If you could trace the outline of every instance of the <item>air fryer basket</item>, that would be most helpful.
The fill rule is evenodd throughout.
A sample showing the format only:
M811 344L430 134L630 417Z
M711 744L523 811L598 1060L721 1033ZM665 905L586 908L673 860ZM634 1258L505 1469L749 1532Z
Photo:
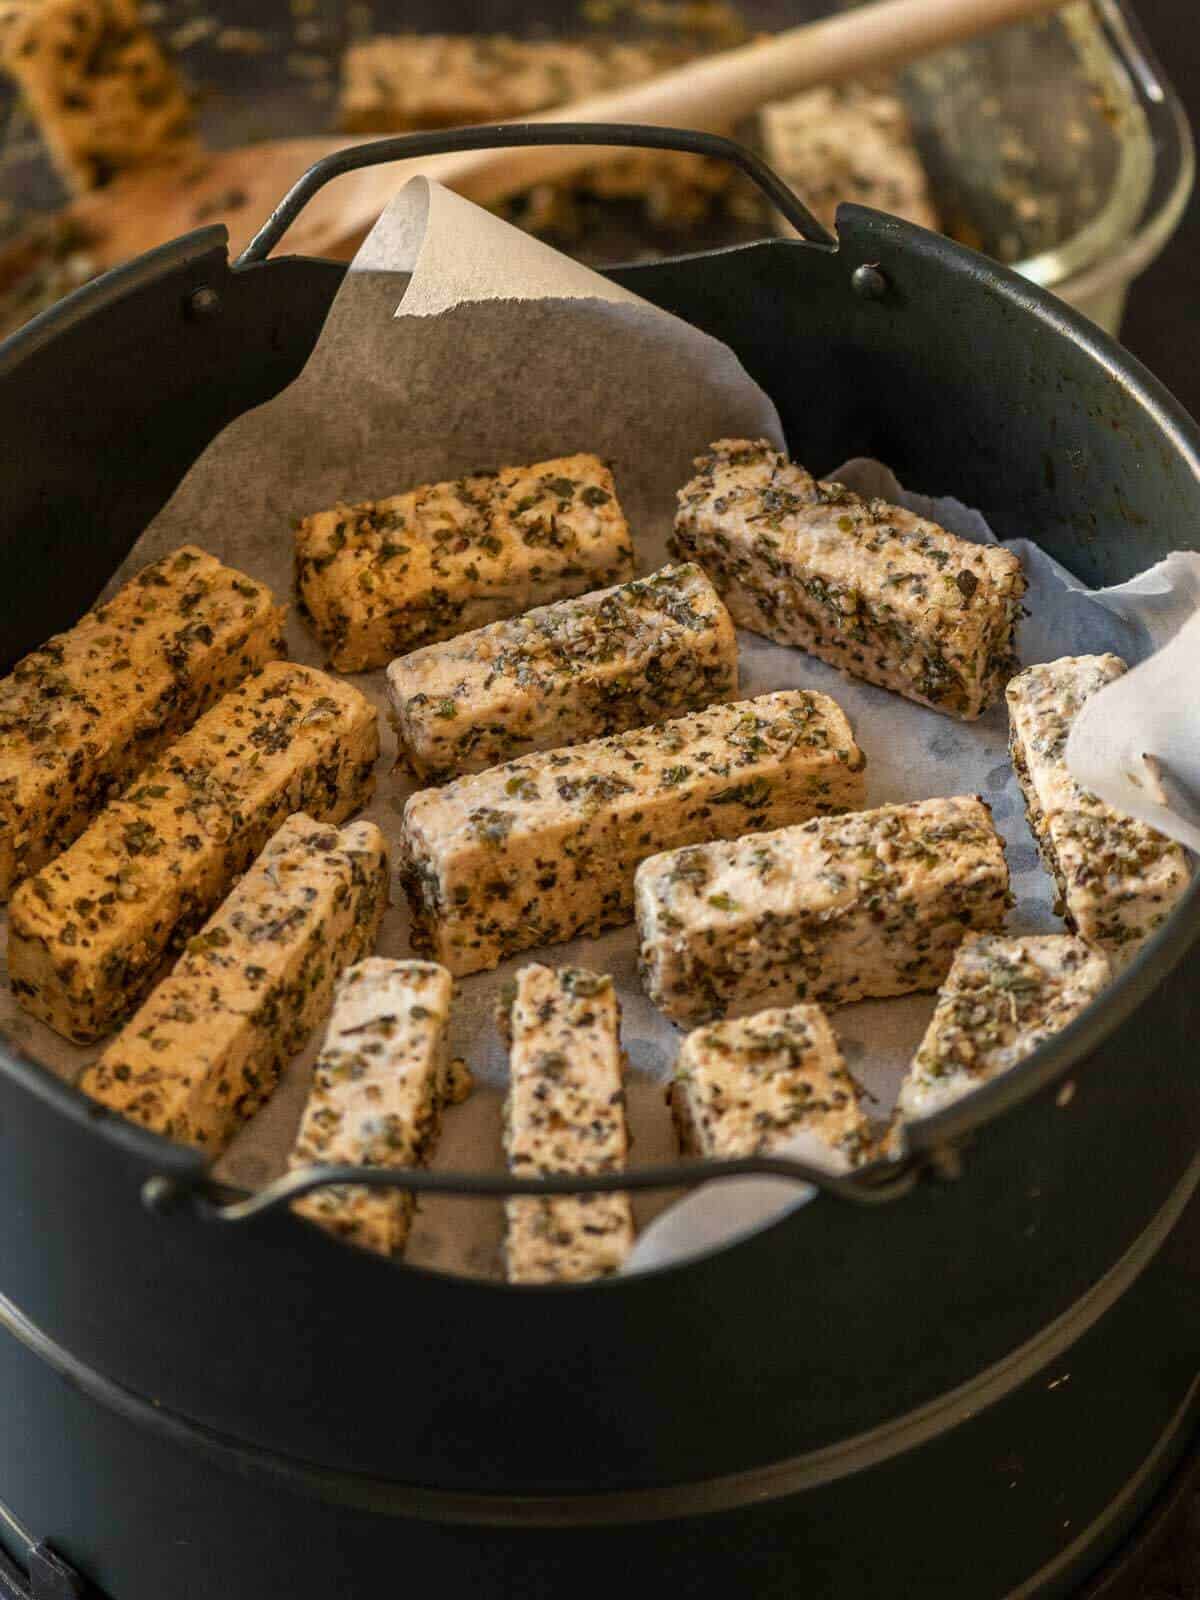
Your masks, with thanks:
M0 1057L0 1386L15 1422L0 1432L0 1498L118 1600L358 1593L434 1565L447 1592L601 1595L639 1570L693 1594L877 1593L1060 1594L1119 1538L1179 1454L1196 1419L1200 1305L1180 1273L1200 1234L1200 1087L1194 1063L1199 886L1096 1006L1007 1077L914 1129L906 1180L877 1193L829 1195L726 1249L660 1273L583 1285L521 1288L441 1276L347 1249L278 1208L219 1227L198 1155L105 1115L8 1044ZM906 483L978 504L1001 535L1032 534L1089 584L1117 582L1195 537L1200 521L1200 435L1155 381L1098 331L1012 273L947 240L858 207L839 213L837 246L786 239L612 271L616 280L728 342L777 402L792 449L818 472L855 453L886 458ZM229 267L221 228L202 229L87 287L0 348L0 417L7 454L0 518L0 634L5 664L86 608L190 463L227 420L276 393L303 367L344 269L333 263L263 255L288 217L286 209L247 263ZM559 129L508 137L594 137Z

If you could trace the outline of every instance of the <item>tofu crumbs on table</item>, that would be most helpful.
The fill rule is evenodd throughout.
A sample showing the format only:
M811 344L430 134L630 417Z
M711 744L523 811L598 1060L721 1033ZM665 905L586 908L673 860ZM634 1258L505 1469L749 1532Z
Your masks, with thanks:
M413 944L459 976L487 969L520 950L621 924L632 916L634 871L644 858L671 846L725 837L848 809L863 802L865 759L841 710L828 696L805 691L782 691L574 747L535 754L410 796L404 811L401 870L413 912Z
M1071 930L1122 962L1165 920L1191 881L1184 848L1139 820L1123 815L1077 784L1067 768L1065 750L1072 723L1087 699L1128 670L1116 654L1062 658L1026 669L1012 680L1006 692L1010 723L1010 753L1039 853L1059 893L1056 908ZM1156 775L1147 767L1140 777L1150 793L1162 803L1166 801Z
M35 872L74 841L109 797L125 788L145 764L249 673L286 653L283 636L284 610L266 587L197 548L186 545L142 570L109 600L94 607L76 625L25 656L0 683L0 901L7 899L18 881Z
M695 560L710 574L736 623L782 644L796 646L853 675L949 715L972 721L986 711L1016 667L1013 640L1026 583L1019 559L1005 548L962 540L933 522L879 499L864 499L839 483L819 481L765 441L721 440L696 462L697 474L679 491L674 546L681 558Z
M557 1174L592 1175L623 1170L628 1152L619 1003L611 978L573 967L556 971L538 964L520 970L499 1019L510 1047L510 1086L505 1108L505 1146L511 1172L520 1177ZM505 1265L509 1282L540 1283L588 1280L616 1272L633 1244L634 1226L628 1195L617 1193L556 1197L515 1197L506 1201Z
M340 830L301 814L289 817L217 911L188 944L174 968L81 1079L81 1087L97 1101L152 1130L216 1155L271 1095L286 1064L328 1012L337 975L373 946L388 895L388 860L384 839L376 825L361 820Z
M869 1145L867 1121L860 1108L861 1089L847 1069L829 1021L817 1004L770 1008L742 1019L717 1022L690 1032L682 1044L669 1098L683 1154L718 1159L735 1159L766 1153L803 1136L805 1157L839 1172L858 1164Z
M581 454L420 487L391 498L338 507L304 518L296 531L296 581L301 611L312 624L335 669L349 673L385 666L396 656L550 602L626 581L634 576L632 542L610 471L595 455Z
M734 697L738 680L736 636L732 621L709 579L692 564L669 568L625 585L557 603L414 652L392 663L388 671L388 692L398 737L409 766L423 782L438 783L527 754L616 733Z
M437 1145L444 1105L455 1099L446 1044L454 980L445 969L432 963L371 957L349 969L342 977L289 1164L292 1170L314 1165L423 1166ZM416 1205L411 1191L342 1185L319 1190L294 1202L292 1209L347 1241L391 1257L403 1253Z
M644 862L637 872L636 897L643 980L648 995L671 1019L688 1024L803 999L835 1005L935 988L949 969L954 953L968 929L989 930L1001 925L1011 899L1004 847L982 799L966 796L895 805L660 854Z
M68 1038L84 1044L103 1036L134 1008L162 967L194 934L287 816L300 809L321 822L341 822L365 803L373 788L379 734L375 712L360 691L315 669L275 661L242 682L145 769L121 798L109 802L72 846L19 888L10 905L8 967L14 993L25 1008Z

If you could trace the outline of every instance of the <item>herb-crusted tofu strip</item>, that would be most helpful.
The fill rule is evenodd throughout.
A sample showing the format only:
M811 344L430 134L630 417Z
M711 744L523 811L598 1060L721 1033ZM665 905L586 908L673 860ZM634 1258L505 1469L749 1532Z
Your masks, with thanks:
M797 646L843 670L944 713L972 721L987 708L1015 668L1013 634L1026 584L1019 559L1006 549L964 541L932 522L881 500L865 500L836 482L819 482L764 441L720 440L697 462L698 474L679 491L674 543L682 558L697 560L714 580L736 622L782 644Z
M289 1165L294 1169L317 1164L404 1167L424 1164L437 1143L443 1106L449 1098L446 1039L454 981L444 968L431 963L370 958L347 971L342 979ZM415 1207L410 1191L372 1190L360 1186L324 1189L294 1203L294 1210L350 1242L385 1255L399 1255L405 1247Z
M186 89L154 36L141 20L138 0L5 0L0 6L0 65L14 76L59 174L76 190L90 190L106 183L122 171L144 168L196 152L193 109Z
M1102 947L1112 960L1129 958L1138 944L1164 920L1188 887L1189 871L1183 847L1136 819L1126 817L1078 785L1066 767L1065 750L1071 725L1086 699L1128 670L1119 656L1109 655L1068 657L1026 669L1013 679L1007 689L1011 758L1025 799L1028 818L1044 864L1058 891L1056 910L1085 941ZM1149 770L1143 780L1164 798Z
M930 1115L1022 1061L1045 1040L1063 1029L1091 1003L1110 980L1110 968L1104 956L1070 935L1015 937L968 934L956 955L949 974L940 991L934 1015L902 1085L897 1110L906 1119Z
M560 602L423 649L393 662L387 674L393 721L410 766L424 781L436 783L526 754L618 732L730 698L737 691L737 649L734 625L711 583L697 566L672 567L622 586Z
M459 976L492 967L510 954L626 922L632 917L634 872L639 862L661 849L788 823L862 804L865 760L839 707L823 694L783 690L579 746L529 756L412 796L404 809L402 868L414 914L413 941Z
M189 943L175 967L81 1080L81 1087L97 1101L152 1130L216 1155L274 1091L284 1065L328 1012L336 976L373 945L387 900L388 866L384 837L373 823L358 822L340 830L301 814L289 817L219 909Z
M865 998L891 996L937 987L967 929L992 930L1002 923L1010 898L1004 848L985 803L976 797L952 797L879 808L729 841L671 851L648 860L637 871L636 896L643 979L649 997L671 1018L687 1024L803 999L839 1005Z
M829 228L835 228L837 206L844 201L872 207L937 231L940 224L904 100L891 88L850 83L822 86L765 106L759 114L764 156L771 166Z
M819 1005L804 1004L762 1011L744 1019L719 1022L692 1031L683 1042L670 1092L672 1110L683 1154L731 1160L768 1152L803 1134L812 1145L812 1158L834 1170L845 1171L860 1161L869 1143L867 1122L860 1109L860 1088L848 1071L829 1022Z
M71 1040L88 1043L111 1031L138 1002L162 965L198 929L287 816L299 809L324 822L340 822L360 807L371 792L379 735L374 709L359 691L312 668L272 662L224 697L144 771L122 798L110 802L69 849L19 888L10 905L8 963L12 985L21 1005Z
M268 589L195 547L186 546L141 571L109 601L91 610L73 627L23 658L0 684L0 900L7 900L15 884L72 843L111 794L124 788L148 760L251 671L286 652L282 634L284 613Z
M519 971L511 1004L500 1020L510 1042L510 1087L505 1109L505 1145L511 1171L518 1177L558 1174L589 1175L623 1170L628 1152L619 1003L611 978L580 969L555 970L533 964ZM514 1198L506 1201L506 1270L509 1281L521 1283L580 1281L611 1274L619 1268L633 1243L634 1226L628 1196L618 1193L544 1198Z
M549 602L628 580L634 575L632 543L609 470L595 455L583 454L427 486L384 500L336 508L303 519L296 534L296 573L300 602L336 669L349 673L384 666L398 655Z

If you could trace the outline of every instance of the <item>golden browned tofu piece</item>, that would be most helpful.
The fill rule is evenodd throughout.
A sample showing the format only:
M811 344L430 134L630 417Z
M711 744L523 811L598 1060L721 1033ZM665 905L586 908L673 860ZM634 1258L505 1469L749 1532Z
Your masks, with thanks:
M897 1109L903 1120L931 1115L1020 1063L1040 1045L1074 1020L1106 986L1112 976L1106 958L1075 937L1064 935L1009 937L997 934L967 934L939 994L933 1018L902 1084Z
M341 1164L406 1167L424 1164L437 1144L444 1104L452 1099L446 1043L454 981L444 969L432 963L374 958L352 967L342 978L289 1165L293 1168ZM405 1247L415 1207L413 1194L406 1190L341 1186L320 1190L294 1203L294 1210L349 1242L385 1255L399 1255Z
M195 547L186 546L141 571L110 600L90 611L73 627L23 658L0 684L0 901L8 898L15 884L72 843L111 795L125 788L147 762L252 670L286 654L283 633L284 611L267 588Z
M632 917L634 873L640 861L662 849L793 822L862 804L865 760L838 705L823 694L792 690L719 706L655 726L568 748L535 754L411 796L404 810L401 868L414 914L413 940L458 976L493 967L517 951L618 925Z
M336 508L305 518L296 532L296 577L301 606L338 671L355 672L386 665L396 656L547 603L633 578L633 549L609 469L595 456L582 454L418 488L389 499Z
M712 584L697 566L673 567L615 588L555 603L398 658L388 669L388 692L398 737L409 766L424 782L437 783L527 754L617 733L731 698L737 691L737 647L734 626Z
M985 803L975 797L954 797L880 808L661 854L645 861L637 871L636 896L643 979L648 995L671 1019L688 1024L806 999L832 1005L934 988L943 979L966 930L999 928L1011 899L1004 848Z
M15 78L58 171L75 190L93 189L119 174L196 151L190 97L157 41L140 19L138 0L0 0L0 63Z
M273 1092L285 1065L328 1011L337 974L372 947L388 897L388 860L382 833L373 823L356 822L340 830L299 813L287 819L246 874L187 947L174 968L81 1079L81 1087L96 1100L139 1124L215 1156Z
M622 1170L628 1154L619 1004L611 978L580 969L556 970L533 964L520 970L503 1024L510 1043L510 1086L505 1111L505 1147L513 1176L590 1175ZM589 1280L616 1272L633 1244L634 1226L628 1196L615 1193L556 1197L518 1197L506 1201L506 1272L510 1283L539 1283Z
M680 555L705 567L737 623L780 643L796 646L855 676L950 715L972 721L990 705L1016 667L1012 641L1026 585L1019 558L1002 547L972 543L913 513L880 500L865 500L837 482L820 482L765 441L721 440L696 461L698 473L679 491L674 543Z
M166 961L181 951L287 816L300 809L321 822L341 822L362 805L371 792L379 738L375 711L359 691L312 668L272 662L231 691L148 767L121 798L110 802L69 849L18 888L10 908L8 964L13 990L24 1007L66 1037L82 1043L102 1037L135 1007Z
M1128 670L1119 656L1066 657L1026 669L1007 686L1011 758L1025 799L1028 818L1044 864L1058 891L1057 911L1083 939L1104 949L1111 959L1124 962L1165 919L1190 885L1190 873L1184 848L1139 820L1123 815L1077 784L1067 768L1065 753L1070 727L1087 698ZM1156 798L1166 800L1149 770L1143 780L1157 789Z
M859 1162L869 1145L868 1123L860 1108L861 1090L847 1069L831 1026L819 1005L803 1004L761 1011L743 1019L718 1022L690 1032L681 1047L671 1091L671 1106L683 1153L717 1159L734 1159L766 1153L803 1135L813 1161L836 1170L846 1170Z

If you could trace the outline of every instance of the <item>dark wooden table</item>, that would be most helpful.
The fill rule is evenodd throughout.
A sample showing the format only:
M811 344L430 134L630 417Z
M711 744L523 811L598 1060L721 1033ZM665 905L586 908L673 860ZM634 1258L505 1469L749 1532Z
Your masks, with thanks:
M1134 286L1122 335L1127 345L1173 392L1192 413L1200 418L1200 198L1194 197L1183 222L1162 256ZM1194 127L1200 129L1200 13L1195 0L1135 0L1137 11L1166 72L1188 106ZM1200 1498L1196 1499L1145 1580L1144 1600L1200 1600Z
M1162 256L1134 286L1123 331L1124 342L1174 393L1193 415L1200 417L1200 199L1194 196L1184 221ZM1200 130L1200 8L1195 0L1134 0L1135 8L1167 74L1189 108L1194 129ZM1198 1496L1173 1533L1141 1586L1141 1600L1200 1600L1200 1500Z
M1123 331L1125 343L1169 387L1194 416L1200 417L1200 198L1194 196L1182 225L1160 258L1134 286ZM1135 8L1167 74L1189 108L1194 129L1200 129L1200 9L1195 0L1134 0Z

